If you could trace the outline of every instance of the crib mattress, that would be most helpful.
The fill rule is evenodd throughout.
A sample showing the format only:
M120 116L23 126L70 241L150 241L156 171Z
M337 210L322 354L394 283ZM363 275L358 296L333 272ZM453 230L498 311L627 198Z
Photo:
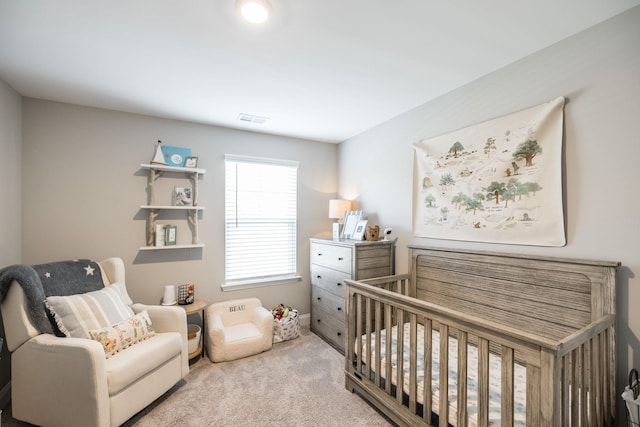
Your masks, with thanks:
M467 359L467 400L468 426L473 427L477 426L478 354L477 347L468 344ZM501 357L490 353L489 420L489 426L501 426ZM449 409L449 425L457 426L457 366L458 344L457 339L449 336L449 361L448 365L449 375L448 393ZM515 363L514 368L514 426L526 426L526 367ZM438 331L433 330L432 339L432 404L433 412L439 414L439 375L440 363L439 359L440 335ZM391 329L392 343L392 349L390 359L385 354L386 338L386 330L382 330L380 334L381 346L381 375L383 379L387 364L389 359L392 366L392 384L396 387L397 351L397 325ZM418 324L417 365L417 399L421 405L424 383L424 357L423 353L424 345L424 327ZM404 323L404 350L403 354L404 380L403 390L409 390L410 375L409 370L409 323ZM362 360L364 364L370 363L372 370L375 365L375 355L371 354L371 361L367 360L366 349L366 336L362 336L362 351L357 353L363 354ZM375 345L376 335L374 331L371 343L373 349Z

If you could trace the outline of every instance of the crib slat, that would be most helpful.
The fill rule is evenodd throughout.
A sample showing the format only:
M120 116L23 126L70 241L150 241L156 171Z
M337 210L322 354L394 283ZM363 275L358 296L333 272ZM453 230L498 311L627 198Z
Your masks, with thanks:
M448 371L449 339L448 341L449 333L449 327L441 322L440 327L440 350L439 361L440 365L439 370L439 427L448 427L449 412L448 397Z
M392 381L390 380L392 377L392 365L391 361L392 347L392 341L391 337L392 331L392 306L388 304L385 307L385 333L386 337L385 348L385 359L386 357L385 366L385 390L388 395L391 395L391 391Z
M609 357L610 347L609 345L610 341L609 330L605 330L603 333L603 368L604 372L602 377L604 382L603 388L604 402L604 411L605 425L612 425L611 412L611 392L612 390L609 373L606 371L608 366L611 366L611 361Z
M433 349L432 340L432 320L428 318L424 318L424 347L423 351L424 363L423 399L423 419L429 424L431 423L432 411L432 353Z
M396 400L401 406L403 402L404 366L404 326L403 328L404 312L402 309L397 309L396 312L396 322L395 320L397 334L396 347L397 351L396 356Z
M478 344L478 418L477 422L479 427L488 427L489 413L489 341L484 338L480 338Z
M594 371L595 379L595 391L594 395L595 405L595 420L597 420L597 426L600 427L602 426L602 389L603 385L601 381L602 375L602 371L601 367L602 361L602 355L601 334L597 334L594 339L595 341L595 367Z
M561 356L560 363L560 380L561 388L560 392L561 412L560 417L561 425L569 425L569 398L570 400L569 391L569 382L570 374L569 355Z
M409 353L410 357L409 364L410 364L409 369L410 374L409 379L409 409L412 414L416 414L416 406L417 384L416 378L418 370L417 369L417 325L416 314L411 313L409 316L410 320L410 344Z
M584 344L580 346L579 357L580 355L580 422L580 426L587 426L587 413L588 409L587 402L587 395L586 368L587 364Z
M367 379L371 379L371 368L372 370L371 361L371 341L372 337L371 316L371 298L366 298L365 307L365 320L366 342L366 350L365 348L366 359L365 374Z
M502 352L501 391L501 426L508 427L513 427L514 421L514 401L513 397L514 393L514 350L508 347L502 346Z
M380 301L376 300L375 305L375 332L376 336L375 349L375 368L374 366L375 374L375 384L377 387L381 387L381 338L382 318L381 305Z
M356 368L358 373L361 374L362 372L362 361L363 357L361 353L362 351L362 310L361 312L362 295L357 294L354 295L355 301L355 309L356 333L356 348L358 352L358 356L356 360ZM352 349L348 349L348 351L352 351Z
M595 392L594 363L594 352L593 339L589 339L588 342L587 358L588 362L588 389L589 393L587 397L588 403L588 419L592 420L595 413L595 400L594 396Z
M540 426L540 387L541 375L540 368L532 365L526 365L526 376L527 380L526 385L526 426Z
M571 425L575 426L579 425L579 391L582 385L579 381L578 370L578 356L577 358L578 349L571 350L570 363L570 378L569 382L571 387L570 408L571 414Z
M457 427L467 427L468 418L467 403L467 376L468 368L467 364L468 342L468 334L461 330L458 333L458 376L457 399Z

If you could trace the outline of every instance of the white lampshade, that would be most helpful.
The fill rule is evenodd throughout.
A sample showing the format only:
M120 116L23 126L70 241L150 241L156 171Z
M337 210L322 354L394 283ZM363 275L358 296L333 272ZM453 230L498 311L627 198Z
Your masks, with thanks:
M352 202L348 200L338 199L331 199L329 206L329 218L338 219L342 219L346 211L350 211L352 207Z
M271 4L266 0L236 0L236 4L244 19L252 23L264 23L268 18L272 11Z

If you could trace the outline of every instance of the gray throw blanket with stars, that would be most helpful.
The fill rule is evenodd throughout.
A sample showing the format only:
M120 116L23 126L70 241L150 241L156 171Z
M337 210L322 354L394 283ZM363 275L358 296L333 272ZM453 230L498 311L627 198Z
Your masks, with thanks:
M0 269L0 301L3 301L10 287L14 280L21 286L25 295L28 313L35 327L42 333L55 333L46 311L44 301L47 296L62 296L85 293L103 288L104 284L99 265L91 260L82 259L78 260L63 261L32 266L20 264L13 265Z

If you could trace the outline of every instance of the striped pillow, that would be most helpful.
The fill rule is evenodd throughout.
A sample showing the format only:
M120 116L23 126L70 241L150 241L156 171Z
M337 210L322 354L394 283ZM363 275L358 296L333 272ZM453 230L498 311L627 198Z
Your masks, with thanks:
M99 329L113 325L134 316L134 312L125 302L124 284L117 283L96 291L68 296L50 296L45 299L45 306L50 313L60 331L67 337L90 338L89 331Z

